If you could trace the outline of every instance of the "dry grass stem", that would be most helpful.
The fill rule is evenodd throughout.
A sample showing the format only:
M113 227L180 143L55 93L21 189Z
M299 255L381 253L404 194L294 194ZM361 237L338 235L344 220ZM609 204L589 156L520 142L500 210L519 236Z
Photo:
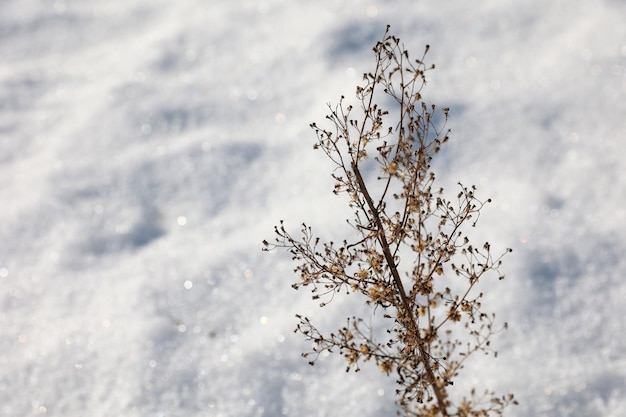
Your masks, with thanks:
M499 330L494 327L494 315L483 312L482 295L475 286L492 273L501 280L505 277L498 271L503 257L510 249L494 256L489 242L474 246L467 235L467 228L476 226L481 211L488 201L478 200L475 187L461 186L451 200L442 189L436 189L431 160L448 140L450 131L445 129L449 109L441 109L442 123L435 123L436 108L423 103L421 93L426 83L426 73L435 67L424 64L428 46L420 59L411 59L398 38L390 34L388 27L383 39L374 48L376 64L373 72L364 74L362 85L356 88L356 110L343 96L327 117L331 129L311 125L318 139L314 147L324 152L333 163L334 193L346 195L355 216L348 221L355 233L340 244L321 241L305 223L299 238L293 237L282 222L275 228L276 238L273 243L265 242L266 249L281 247L289 250L296 264L295 271L300 278L293 288L309 287L323 307L341 290L362 295L371 309L372 318L349 317L345 326L330 334L322 334L307 317L299 315L297 330L313 343L311 351L303 354L313 364L321 351L339 352L347 360L347 370L359 370L362 362L374 362L383 373L396 376L399 414L404 416L461 417L500 416L505 406L515 402L512 395L498 396L489 391L452 395L451 387L469 356L479 351L491 354L490 337ZM373 178L364 163L375 163L379 174Z

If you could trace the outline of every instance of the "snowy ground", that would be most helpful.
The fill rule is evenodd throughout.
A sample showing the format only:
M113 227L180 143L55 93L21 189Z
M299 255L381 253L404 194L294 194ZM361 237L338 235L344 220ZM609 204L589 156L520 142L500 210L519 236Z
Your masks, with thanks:
M422 1L184 0L134 0L86 1L4 0L0 8L0 417L17 416L394 416L393 382L376 371L345 375L342 363L329 358L312 369L298 356L305 343L293 332L295 313L309 311L321 320L343 322L341 309L313 310L306 294L292 291L291 263L285 253L262 254L260 241L272 237L272 226L284 218L295 228L303 219L328 236L344 217L343 203L330 194L329 168L321 154L310 149L315 137L307 124L323 121L326 103L353 92L362 72L371 70L371 48L388 24L418 56L425 44L431 44L430 61L438 64L427 90L428 100L451 108L452 141L437 160L441 182L474 184L495 202L483 213L481 233L495 246L515 248L504 264L508 279L490 288L488 307L511 327L494 341L500 352L498 360L475 358L459 385L485 384L500 392L514 391L520 402L507 416L626 416L625 250L626 220L626 25L626 3L620 0Z

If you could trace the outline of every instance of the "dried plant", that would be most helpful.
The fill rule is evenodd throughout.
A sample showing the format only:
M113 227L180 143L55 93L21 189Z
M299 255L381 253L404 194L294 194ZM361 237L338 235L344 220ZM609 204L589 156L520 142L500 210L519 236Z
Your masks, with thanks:
M478 351L495 354L490 348L490 338L495 332L494 315L482 312L482 293L476 291L477 283L492 272L500 279L505 278L499 271L503 254L493 256L489 242L475 247L467 235L467 226L474 227L485 203L477 198L474 187L461 187L457 195L449 200L442 189L435 189L435 176L429 164L448 138L449 130L444 130L449 109L443 109L441 127L435 122L435 107L423 103L421 92L426 82L425 73L435 67L424 64L428 45L421 59L412 60L398 38L389 34L388 26L383 40L374 47L376 65L373 72L364 74L364 83L356 89L357 107L347 105L343 96L327 117L333 129L327 130L312 124L318 139L314 147L323 151L334 164L335 194L347 194L355 218L348 220L354 231L353 236L340 244L324 243L303 223L301 238L294 238L280 221L274 243L264 242L266 251L277 247L288 248L297 264L295 270L301 277L293 288L312 287L313 299L320 299L322 307L337 293L344 291L362 294L371 308L371 318L351 317L343 328L329 334L322 334L307 317L299 315L297 330L313 343L312 351L302 354L314 363L321 352L339 352L347 360L347 370L358 370L361 362L373 361L386 375L396 374L399 416L501 416L504 406L516 402L511 394L500 397L489 391L452 395L451 386L469 356ZM378 176L371 176L372 167L377 168Z

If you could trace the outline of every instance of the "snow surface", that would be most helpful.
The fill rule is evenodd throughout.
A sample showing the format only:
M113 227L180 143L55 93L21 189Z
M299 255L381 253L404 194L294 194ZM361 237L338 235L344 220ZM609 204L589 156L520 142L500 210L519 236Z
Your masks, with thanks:
M320 311L305 292L292 291L292 266L286 253L261 254L261 240L272 238L272 226L284 218L294 231L305 220L325 236L335 236L347 213L343 202L331 195L330 165L312 147L315 137L307 124L324 120L327 103L352 94L362 72L372 70L371 48L388 23L417 57L426 43L436 67L427 90L428 100L451 109L452 140L435 162L442 184L474 184L495 202L484 211L479 234L495 247L514 247L503 268L508 280L489 286L486 307L510 323L510 330L496 337L499 359L475 357L457 383L460 388L485 385L503 393L513 390L521 404L507 410L507 416L626 416L626 334L625 330L626 140L626 3L621 0L350 1L113 0L101 1L2 0L0 10L0 416L394 416L393 380L366 366L360 374L345 374L342 360L329 357L313 368L298 356L307 344L293 332L296 313L309 313L320 323L343 325L344 314L362 301L347 297Z

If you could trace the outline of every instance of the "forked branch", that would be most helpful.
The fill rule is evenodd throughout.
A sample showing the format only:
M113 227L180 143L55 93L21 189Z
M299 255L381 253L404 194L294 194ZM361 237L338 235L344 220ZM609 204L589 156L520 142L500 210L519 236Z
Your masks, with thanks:
M482 312L482 293L476 293L476 285L493 272L500 280L504 277L499 271L503 255L493 256L490 243L474 246L464 230L475 226L486 203L475 197L475 187L462 187L453 205L441 189L433 189L436 177L429 163L449 137L449 132L434 123L435 107L424 104L421 94L429 68L424 63L427 47L422 58L412 61L397 37L390 35L388 27L384 37L374 48L376 63L374 72L364 74L364 83L356 88L356 98L362 118L353 118L353 105L346 104L343 96L327 117L331 130L311 125L317 135L316 149L322 149L335 166L332 176L335 181L334 194L346 194L355 216L349 220L353 233L339 244L325 243L313 235L311 228L303 224L301 239L295 239L282 224L277 229L274 243L264 242L267 250L277 247L288 248L296 265L294 271L301 276L293 288L311 286L314 299L323 299L320 305L324 306L341 290L360 294L372 308L367 327L363 318L353 317L343 328L327 335L317 329L308 317L297 315L300 322L296 330L313 343L312 351L304 353L311 363L324 351L338 351L348 361L347 369L359 370L359 363L373 361L386 375L397 374L399 415L418 417L478 417L501 416L505 406L515 402L513 395L498 397L488 390L484 396L472 391L466 395L452 391L452 385L470 354L480 351L491 354L490 337L499 330L494 328L494 315ZM374 161L379 173L370 181L371 171L363 171L364 161ZM448 116L448 109L443 109L443 126ZM384 108L376 102L394 103Z

